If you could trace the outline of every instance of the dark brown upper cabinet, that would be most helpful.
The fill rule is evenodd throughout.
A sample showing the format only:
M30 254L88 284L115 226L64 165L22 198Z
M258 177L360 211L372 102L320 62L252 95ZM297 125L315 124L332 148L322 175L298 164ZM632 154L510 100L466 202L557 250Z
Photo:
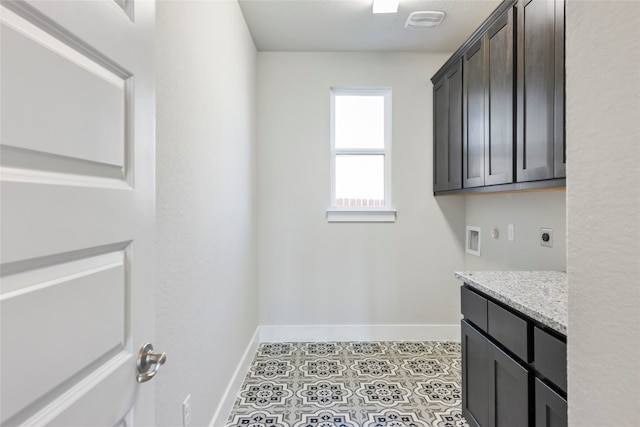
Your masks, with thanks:
M462 67L459 60L434 86L434 166L434 191L456 190L462 188Z
M481 38L465 53L463 64L463 94L463 106L463 184L464 188L484 186L485 181L484 177L485 127L486 98L485 89L485 65L484 44Z
M565 186L566 151L564 141L564 0L504 0L486 21L481 25L432 78L434 85L434 194L450 194L519 190ZM462 115L458 117L458 109L452 109L452 88L456 86L461 75L461 98L455 94L455 102L461 99ZM461 121L461 133L454 127Z
M486 140L484 156L485 168L485 185L491 185L512 183L514 179L513 170L514 140L514 18L513 9L509 9L491 26L483 38L485 46L485 63L487 79L486 90Z
M564 0L519 0L517 7L518 30L517 35L517 160L516 173L518 182L533 181L565 177L566 152L564 138Z
M478 41L468 49L464 56L463 67L464 71L463 158L463 187L468 188L509 183L513 183L514 111L514 40L513 9L508 9L492 24Z

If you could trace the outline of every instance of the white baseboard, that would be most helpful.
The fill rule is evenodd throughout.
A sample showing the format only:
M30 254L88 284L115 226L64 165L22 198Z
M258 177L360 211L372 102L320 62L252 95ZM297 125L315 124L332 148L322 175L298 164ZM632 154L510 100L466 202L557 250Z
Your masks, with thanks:
M224 426L231 411L242 386L245 376L248 371L259 344L260 330L260 326L258 326L241 359L230 381L209 425L209 427L220 427Z
M260 326L260 342L293 342L316 341L440 341L460 341L460 324L446 325L430 325L426 324L420 325L410 324L412 325L324 325L290 326L286 325L280 326Z

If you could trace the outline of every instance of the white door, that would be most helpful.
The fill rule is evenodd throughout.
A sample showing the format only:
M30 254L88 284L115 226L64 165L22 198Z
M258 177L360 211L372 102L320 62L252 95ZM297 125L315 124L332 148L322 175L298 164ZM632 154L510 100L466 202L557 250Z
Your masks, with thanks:
M1 425L126 426L153 424L153 382L137 383L136 363L140 346L153 339L154 299L152 278L154 202L154 107L153 70L154 2L145 0L21 1L2 1L0 9L0 110L1 248L0 323L0 421Z

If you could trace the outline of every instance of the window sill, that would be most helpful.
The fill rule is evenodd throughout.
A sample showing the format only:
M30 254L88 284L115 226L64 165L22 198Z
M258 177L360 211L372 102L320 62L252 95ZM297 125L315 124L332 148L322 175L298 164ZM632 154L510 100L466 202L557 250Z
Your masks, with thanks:
M327 209L327 218L328 222L395 222L396 220L397 213L395 209Z

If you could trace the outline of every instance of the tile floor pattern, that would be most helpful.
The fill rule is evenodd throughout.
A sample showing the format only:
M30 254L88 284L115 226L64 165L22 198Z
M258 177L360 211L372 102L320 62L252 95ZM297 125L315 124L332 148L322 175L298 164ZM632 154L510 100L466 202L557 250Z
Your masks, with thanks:
M259 346L234 407L225 427L459 427L468 426L461 414L461 369L460 344L456 342L312 342L264 343Z

